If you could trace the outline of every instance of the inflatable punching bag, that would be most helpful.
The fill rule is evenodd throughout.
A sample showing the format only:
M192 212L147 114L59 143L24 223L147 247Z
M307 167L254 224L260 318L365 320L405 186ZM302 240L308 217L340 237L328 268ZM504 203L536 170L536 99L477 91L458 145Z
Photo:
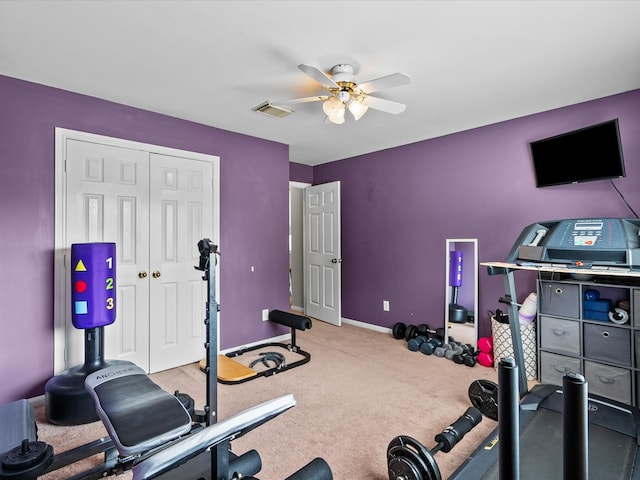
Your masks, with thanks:
M458 289L462 284L463 260L463 251L454 250L449 252L449 285L451 288L451 295L449 307L449 321L455 323L466 323L468 314L467 309L457 303Z
M84 382L88 374L113 364L130 364L126 362L114 360L107 362L104 358L104 344L103 327L114 323L116 316L116 243L84 243L71 245L71 319L75 328L84 330L84 364L70 369L50 379L45 386L45 410L47 418L50 423L61 425L76 425L88 423L99 420L93 400L85 389Z

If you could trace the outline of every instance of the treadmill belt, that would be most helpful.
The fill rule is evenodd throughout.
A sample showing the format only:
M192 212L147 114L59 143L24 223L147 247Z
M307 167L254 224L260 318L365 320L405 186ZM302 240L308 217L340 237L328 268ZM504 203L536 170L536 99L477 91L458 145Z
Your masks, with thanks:
M562 449L562 415L557 412L541 408L520 434L520 476L522 480L536 479L555 480L562 480L563 476ZM600 479L613 478L631 478L636 454L637 446L634 438L589 422L589 454L588 465L590 478ZM488 471L482 476L482 480L499 479L498 462L494 462Z

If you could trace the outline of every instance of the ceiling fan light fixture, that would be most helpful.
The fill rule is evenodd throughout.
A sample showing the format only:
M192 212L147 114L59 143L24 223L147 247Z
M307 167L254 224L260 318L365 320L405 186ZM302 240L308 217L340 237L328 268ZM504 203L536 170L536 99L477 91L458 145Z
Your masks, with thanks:
M355 79L353 66L349 64L338 64L333 67L330 75L318 68L310 65L301 64L297 67L328 91L328 94L291 100L285 103L297 103L323 101L322 109L327 116L326 120L336 124L341 124L345 122L345 111L347 107L357 122L370 108L392 114L402 113L407 108L404 104L369 95L380 90L410 84L411 78L407 75L400 72L373 79L359 85Z
M334 116L339 109L344 109L344 104L336 96L332 96L323 103L323 110L326 115L330 117Z
M368 109L368 107L364 105L361 101L354 99L349 102L348 106L347 106L350 112L353 116L356 121L357 121L365 114Z
M336 124L344 124L345 122L345 117L344 112L345 112L344 108L337 112L337 115L327 117L330 122Z

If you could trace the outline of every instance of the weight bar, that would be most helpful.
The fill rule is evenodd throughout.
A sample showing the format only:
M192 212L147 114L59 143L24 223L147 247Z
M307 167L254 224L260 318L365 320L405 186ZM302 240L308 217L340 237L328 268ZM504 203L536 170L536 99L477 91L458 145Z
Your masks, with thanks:
M471 382L468 391L468 395L472 405L478 409L482 414L493 420L498 421L498 385L490 380L482 379Z
M469 407L454 423L435 436L436 445L433 449L429 450L420 442L409 436L402 435L394 438L389 445L387 451L388 474L390 480L443 480L439 468L433 457L439 451L447 453L472 429L482 421L482 413L474 407Z

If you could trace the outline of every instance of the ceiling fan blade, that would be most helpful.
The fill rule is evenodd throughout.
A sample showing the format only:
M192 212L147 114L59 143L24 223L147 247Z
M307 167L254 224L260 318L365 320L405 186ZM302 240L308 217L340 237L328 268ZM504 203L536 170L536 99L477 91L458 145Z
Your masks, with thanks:
M393 114L398 114L404 112L406 108L404 104L376 97L369 96L365 96L362 102L364 106L374 109Z
M287 100L278 103L292 104L295 103L305 103L318 101L322 101L326 100L332 96L328 95L322 95L320 96L313 96Z
M339 85L323 72L316 67L304 64L299 64L298 68L319 83L326 89L339 88Z
M411 82L411 77L403 73L395 73L359 84L358 87L366 94L381 90L408 84Z

